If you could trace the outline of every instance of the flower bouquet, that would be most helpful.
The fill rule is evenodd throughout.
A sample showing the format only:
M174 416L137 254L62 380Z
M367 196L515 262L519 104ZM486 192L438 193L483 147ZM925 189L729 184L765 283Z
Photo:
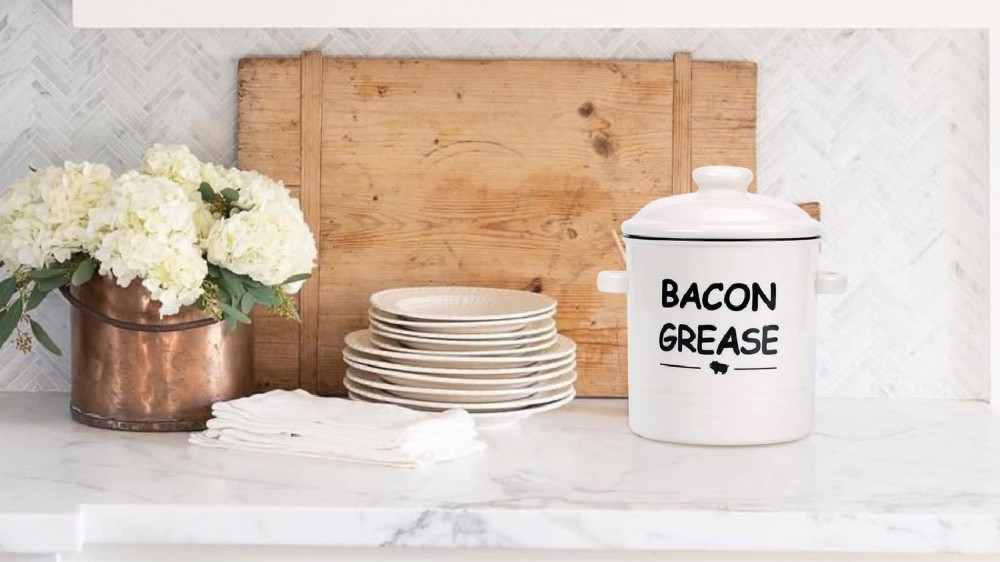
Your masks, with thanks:
M259 305L279 316L294 319L298 316L293 295L310 275L317 256L316 243L298 204L281 183L259 174L199 161L184 145L155 145L147 151L138 169L115 176L105 164L71 163L35 171L9 187L0 198L0 260L8 274L0 283L0 346L12 338L19 351L31 351L34 341L56 355L61 351L31 314L48 295L60 288L70 298L96 276L112 289L140 284L145 302L153 304L164 323L171 315L189 316L193 306L206 318L223 322L230 332L251 321L250 310ZM76 381L75 364L85 350L74 350L74 385Z

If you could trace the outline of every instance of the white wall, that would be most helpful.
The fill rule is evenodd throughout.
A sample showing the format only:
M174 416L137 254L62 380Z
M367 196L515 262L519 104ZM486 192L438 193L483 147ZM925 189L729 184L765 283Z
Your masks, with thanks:
M794 200L821 200L827 232L823 265L845 272L852 278L849 294L823 299L820 307L819 394L839 396L902 396L984 398L987 393L987 43L985 31L963 30L73 30L68 0L3 0L0 11L0 186L35 167L72 158L104 161L121 170L135 164L147 144L158 141L186 142L202 157L230 164L234 160L236 61L251 54L296 54L304 48L320 48L330 56L668 58L677 50L692 51L696 59L755 59L760 64L759 167L761 191ZM41 352L22 357L10 348L0 351L0 390L66 390L68 359L54 359ZM66 305L54 299L41 312L57 343L68 350Z

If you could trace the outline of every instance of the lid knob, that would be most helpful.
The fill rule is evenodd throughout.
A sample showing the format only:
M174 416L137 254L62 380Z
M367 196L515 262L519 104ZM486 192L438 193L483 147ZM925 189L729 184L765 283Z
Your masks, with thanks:
M746 192L753 179L753 172L748 168L729 166L704 166L693 170L692 177L697 186L699 193L710 193L714 195L731 194Z

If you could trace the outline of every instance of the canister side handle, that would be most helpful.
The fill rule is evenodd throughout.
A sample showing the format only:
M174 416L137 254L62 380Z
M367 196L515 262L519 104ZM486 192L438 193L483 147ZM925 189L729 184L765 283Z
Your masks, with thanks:
M603 271L599 273L597 280L598 289L602 292L609 293L628 293L628 273L625 271Z
M846 275L840 273L825 271L819 271L816 275L816 292L822 294L841 294L847 291L847 279Z

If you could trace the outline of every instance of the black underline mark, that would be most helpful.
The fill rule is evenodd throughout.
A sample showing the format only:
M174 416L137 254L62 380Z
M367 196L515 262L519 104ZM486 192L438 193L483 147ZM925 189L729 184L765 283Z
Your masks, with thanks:
M661 366L665 366L670 367L686 369L699 369L702 367L696 366L692 366L675 364L665 363L660 363Z
M624 234L623 237L632 239L645 240L674 241L699 242L761 242L784 241L796 241L820 239L820 236L793 237L787 238L687 238L665 237L658 237Z
M756 367L752 368L734 368L734 370L774 370L778 368L776 367Z

